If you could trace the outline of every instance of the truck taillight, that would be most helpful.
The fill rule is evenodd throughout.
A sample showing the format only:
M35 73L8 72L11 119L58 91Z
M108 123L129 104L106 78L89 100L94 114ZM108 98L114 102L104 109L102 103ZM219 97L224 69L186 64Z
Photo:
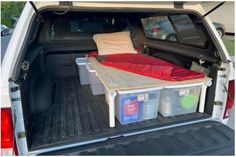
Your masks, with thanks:
M229 81L228 91L228 95L227 99L226 106L224 114L224 117L223 118L225 119L229 117L230 116L230 112L233 107L234 103L234 97L235 87L234 80L230 80L232 81Z
M11 108L1 108L1 155L12 155L17 154L17 152L14 141L13 132L13 124L12 117Z

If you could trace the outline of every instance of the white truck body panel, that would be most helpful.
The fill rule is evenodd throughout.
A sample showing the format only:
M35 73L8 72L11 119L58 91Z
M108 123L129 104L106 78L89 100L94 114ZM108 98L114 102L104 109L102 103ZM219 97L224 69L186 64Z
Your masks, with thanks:
M11 107L11 105L9 95L9 79L12 74L14 68L20 51L26 35L30 21L34 13L34 12L30 4L28 3L26 3L25 7L20 17L13 33L10 41L6 50L4 58L2 63L1 78L1 99L2 97L1 103L2 107Z
M8 81L13 72L18 57L28 30L29 25L32 18L35 13L32 7L28 1L20 17L16 27L13 33L7 49L5 55L2 65L1 78L1 107L10 107L12 106L17 118L16 125L15 124L16 130L16 137L18 132L25 132L23 116L21 105L18 101L11 104L10 96L12 96L9 91L10 85ZM152 4L142 3L122 3L118 2L112 3L107 3L77 2L73 2L73 7L79 7L83 8L87 7L94 8L113 8L117 7L126 8L160 8L173 9L174 7L173 2L160 4L150 3ZM221 47L227 60L231 60L229 55L222 41L214 27L209 17L205 17L206 20L210 27L213 32L213 34L216 38L218 43ZM45 7L54 7L59 5L59 2L55 1L38 1L34 2L36 6L39 10ZM28 154L28 149L27 145L26 138L24 138L17 141L18 150L20 155ZM226 96L220 99L225 103L220 109L218 105L214 107L213 118L222 119L223 123L223 115L222 108L224 108L226 103ZM192 5L188 4L184 4L184 9L196 11L203 15L205 12L200 4L194 4ZM227 76L230 80L234 79L234 71L233 64L230 64L230 71L226 73L231 75ZM217 92L215 100L219 100L222 92ZM222 87L217 88L218 91L222 90ZM60 6L66 8L69 6Z

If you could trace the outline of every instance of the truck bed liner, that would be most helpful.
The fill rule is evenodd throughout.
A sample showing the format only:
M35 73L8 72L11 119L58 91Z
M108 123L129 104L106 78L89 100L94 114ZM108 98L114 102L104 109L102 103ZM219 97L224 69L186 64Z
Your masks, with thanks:
M104 142L93 144L86 146L70 148L43 154L46 155L58 155L56 154L65 155L234 155L234 131L228 127L218 122L212 121L206 121L202 122L173 128L151 132L143 134L126 137L122 137L114 139L109 140Z
M56 83L54 100L53 104L48 111L38 115L33 118L31 129L31 143L29 146L29 150L34 150L41 149L52 146L56 146L72 143L83 142L93 140L100 138L107 138L109 137L142 130L165 126L172 124L176 124L200 119L204 119L209 117L209 115L202 113L195 113L178 116L175 116L167 118L164 117L159 114L156 119L135 123L127 125L121 125L116 119L116 128L109 128L108 107L105 100L104 95L94 96L91 91L88 85L81 86L77 77L65 77L63 78L59 78L55 81Z

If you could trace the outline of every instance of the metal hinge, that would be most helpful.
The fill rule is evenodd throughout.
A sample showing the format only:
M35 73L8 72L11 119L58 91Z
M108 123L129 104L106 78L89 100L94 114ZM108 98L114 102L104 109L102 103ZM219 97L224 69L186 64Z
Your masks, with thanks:
M19 90L19 87L17 86L10 88L10 92L15 92Z
M72 6L72 4L73 6L72 1L59 1L59 5L70 6Z
M219 101L215 101L214 104L215 105L223 106L223 102Z
M25 71L27 71L29 68L29 62L27 61L23 61L21 65L21 69Z
M29 68L29 64L30 65L28 61L23 61L21 65L22 73L23 79L25 80L27 76L27 72Z
M220 75L220 77L226 78L227 76L225 73L224 75Z
M21 99L19 98L11 98L11 100L12 102L17 101L21 101Z
M67 13L73 6L73 3L70 1L59 1L59 9L62 8L67 8L65 10L61 12L62 11L54 11L55 14L59 15L63 15Z
M19 139L27 137L26 136L26 132L18 132L17 135L18 140Z
M183 6L184 2L178 1L180 2L177 1L175 2L174 3L174 8L179 9L183 9Z
M219 66L218 71L226 71L226 68L220 67Z

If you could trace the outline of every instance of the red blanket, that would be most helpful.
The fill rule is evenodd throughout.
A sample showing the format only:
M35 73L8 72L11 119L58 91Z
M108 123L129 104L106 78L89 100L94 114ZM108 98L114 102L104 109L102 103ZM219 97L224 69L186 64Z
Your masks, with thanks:
M168 62L164 60L145 55L141 54L116 54L112 55L107 55L100 63L107 66L112 67L123 70L142 75L164 80L169 80L178 81L190 79L201 78L205 76L203 75L205 74L192 71ZM92 56L96 56L94 51L93 53L95 55L89 55Z

